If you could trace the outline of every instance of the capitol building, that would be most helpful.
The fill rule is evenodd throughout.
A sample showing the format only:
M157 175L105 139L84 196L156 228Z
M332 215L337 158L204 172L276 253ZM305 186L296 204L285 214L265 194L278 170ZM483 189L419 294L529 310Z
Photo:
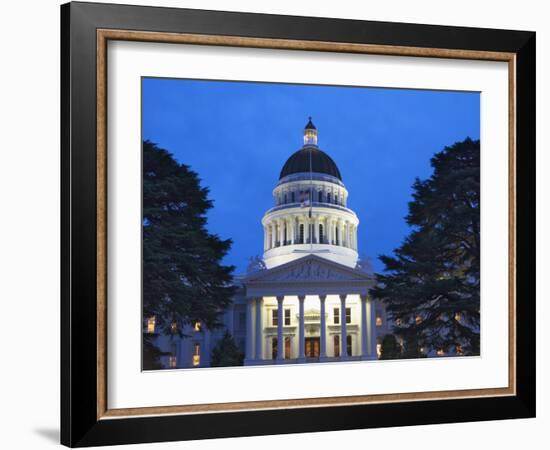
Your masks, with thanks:
M318 146L318 132L310 117L303 133L303 146L290 156L283 166L273 192L273 203L261 219L263 230L263 257L258 265L246 275L234 278L239 288L231 304L222 315L223 328L208 330L199 321L184 331L185 337L156 335L156 345L169 356L161 357L164 368L209 367L212 349L228 330L244 354L244 365L253 365L370 360L378 359L382 337L391 331L383 304L371 298L369 292L375 281L374 276L360 267L358 255L358 229L360 220L352 209L348 208L348 192L336 162ZM146 325L148 332L155 333L154 321Z

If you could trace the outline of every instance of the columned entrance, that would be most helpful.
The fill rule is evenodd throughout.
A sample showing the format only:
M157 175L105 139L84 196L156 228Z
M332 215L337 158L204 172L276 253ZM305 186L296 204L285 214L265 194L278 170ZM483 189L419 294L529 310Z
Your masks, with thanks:
M248 298L247 317L246 355L245 364L268 364L299 363L367 359L376 359L376 323L374 303L367 294L374 281L370 275L312 254L280 266L256 273L245 280L246 292Z

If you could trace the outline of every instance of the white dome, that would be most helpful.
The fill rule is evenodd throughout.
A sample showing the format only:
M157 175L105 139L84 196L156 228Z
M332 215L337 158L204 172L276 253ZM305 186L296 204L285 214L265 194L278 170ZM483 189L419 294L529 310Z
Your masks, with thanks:
M269 269L310 254L314 254L352 268L356 266L358 258L357 247L357 229L359 221L355 213L347 207L348 194L336 165L330 157L323 153L336 169L328 170L323 166L313 164L314 151L314 146L309 145L295 153L285 164L279 181L273 191L275 206L267 211L262 220L264 228L264 262ZM299 153L300 164L288 164ZM323 167L323 171L314 171L319 167ZM312 171L303 171L310 167ZM311 158L308 164L307 157Z

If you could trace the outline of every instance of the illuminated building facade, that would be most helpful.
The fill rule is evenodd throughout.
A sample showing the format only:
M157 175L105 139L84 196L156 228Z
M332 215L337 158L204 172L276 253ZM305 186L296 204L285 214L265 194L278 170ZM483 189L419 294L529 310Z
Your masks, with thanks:
M347 207L348 194L338 167L328 154L318 147L318 131L310 119L304 130L304 145L288 158L281 171L279 179L273 191L274 205L265 214L262 220L264 235L262 264L245 276L236 278L239 290L232 304L223 314L224 327L216 330L206 330L199 323L185 330L186 338L159 336L156 343L168 354L162 360L166 368L209 367L212 348L228 329L245 355L244 365L320 362L377 359L381 337L389 331L384 307L369 296L369 291L374 283L373 275L362 270L358 262L358 232L359 220L354 211Z

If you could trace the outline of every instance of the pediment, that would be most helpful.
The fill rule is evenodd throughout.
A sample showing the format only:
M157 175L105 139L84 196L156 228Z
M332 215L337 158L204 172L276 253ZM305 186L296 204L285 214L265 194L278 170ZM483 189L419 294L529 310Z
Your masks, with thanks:
M304 283L335 282L372 282L372 276L363 272L337 263L315 255L308 255L298 259L277 267L256 273L246 280L244 284L269 283L291 283L295 282Z

